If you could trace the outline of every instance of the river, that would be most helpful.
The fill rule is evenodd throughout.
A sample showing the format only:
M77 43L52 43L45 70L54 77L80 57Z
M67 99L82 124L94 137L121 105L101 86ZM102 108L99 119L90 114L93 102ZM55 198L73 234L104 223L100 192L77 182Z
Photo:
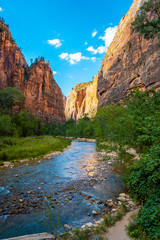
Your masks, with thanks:
M105 161L99 161L98 153L96 151L96 143L73 141L71 147L60 155L53 157L49 160L43 159L40 161L33 161L15 166L12 168L1 169L0 174L0 239L36 233L56 231L58 229L61 233L64 229L64 224L68 224L73 228L98 219L103 211L105 207L104 205L107 199L115 199L118 193L122 191L122 184L117 174L112 171L112 167ZM100 213L98 216L93 216L92 211L94 210ZM52 220L54 224L52 225Z

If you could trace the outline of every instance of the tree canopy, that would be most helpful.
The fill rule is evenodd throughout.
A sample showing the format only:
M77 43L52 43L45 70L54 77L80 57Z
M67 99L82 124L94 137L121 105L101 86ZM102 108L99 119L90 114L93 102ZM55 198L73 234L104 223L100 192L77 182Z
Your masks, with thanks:
M148 40L157 37L160 39L160 0L149 0L149 1L144 3L142 7L140 9L140 14L137 15L133 23L132 24L132 32L137 32L146 39Z
M0 91L0 112L1 114L5 114L12 115L13 109L14 107L18 107L18 111L21 111L19 110L23 109L25 101L25 97L23 93L19 90L15 88L9 87L8 87L3 90Z

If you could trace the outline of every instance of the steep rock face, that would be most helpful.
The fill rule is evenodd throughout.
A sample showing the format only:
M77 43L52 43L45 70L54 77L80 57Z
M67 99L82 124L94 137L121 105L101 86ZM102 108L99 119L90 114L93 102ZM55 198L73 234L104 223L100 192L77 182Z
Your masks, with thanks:
M53 77L52 69L48 66L50 65L44 61L38 61L38 62L34 64L28 69L27 73L28 77L28 81L24 90L24 91L26 98L26 107L27 109L31 109L34 115L42 118L44 122L64 122L65 118L64 117L64 111L63 96L61 90L58 86Z
M121 20L116 32L115 37L113 41L108 49L105 57L102 63L101 69L98 75L97 93L99 105L104 105L108 101L122 101L130 92L132 88L136 85L141 89L148 89L155 88L156 90L160 89L160 48L157 39L147 41L141 37L140 37L138 33L131 34L131 23L134 19L140 8L145 1L146 0L134 0L133 3L128 12Z
M49 64L44 61L40 60L28 67L26 62L20 50L17 46L14 40L12 39L11 34L7 26L0 20L0 91L8 86L14 87L24 92L25 98L26 96L25 106L28 112L32 112L35 116L42 117L44 123L55 122L65 122L64 107L64 97L59 87L55 81L53 75L51 68L50 69Z
M67 120L70 119L78 120L78 119L83 117L86 113L89 117L93 117L96 114L97 110L98 103L97 94L97 75L92 82L79 84L75 86L68 96L66 101L65 114Z
M23 86L24 80L24 75L25 69L27 66L27 64L20 50L13 39L7 25L0 21L0 90L1 90L8 86L12 86L20 88Z

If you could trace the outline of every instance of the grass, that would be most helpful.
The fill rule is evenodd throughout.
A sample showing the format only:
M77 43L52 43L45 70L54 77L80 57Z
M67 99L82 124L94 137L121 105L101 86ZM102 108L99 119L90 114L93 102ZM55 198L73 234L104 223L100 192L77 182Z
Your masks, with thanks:
M58 238L58 239L69 240L91 240L95 239L100 240L106 240L103 235L108 231L108 228L112 226L124 216L128 210L128 209L124 203L122 203L122 204L116 215L111 215L109 214L104 216L103 222L99 224L98 225L98 226L81 230L82 229L76 228L69 232L61 234Z
M146 235L146 233L141 231L139 228L138 224L137 223L138 215L132 215L132 216L128 225L127 227L126 225L126 229L128 234L131 238L131 239L138 240L151 240L151 238L150 237Z
M5 161L10 161L17 160L40 157L55 151L61 151L65 148L71 144L71 140L60 137L42 136L31 136L33 137L17 138L5 137L0 139L0 164L1 164Z
M99 151L104 150L108 153L114 151L118 151L119 147L118 145L112 142L107 141L109 142L102 142L98 140L97 143L97 145L96 150Z

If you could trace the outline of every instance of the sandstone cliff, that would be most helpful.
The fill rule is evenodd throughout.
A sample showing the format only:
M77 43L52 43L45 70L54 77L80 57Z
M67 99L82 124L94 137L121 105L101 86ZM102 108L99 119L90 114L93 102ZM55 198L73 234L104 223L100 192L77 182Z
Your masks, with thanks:
M101 69L98 75L97 93L99 105L104 105L108 101L122 101L127 96L135 84L141 89L152 89L150 88L160 89L160 50L159 45L157 39L147 41L141 37L140 37L138 33L131 34L131 23L134 19L140 8L145 1L146 0L134 0L133 3L128 12L122 19L118 27L113 41L108 49L104 59L102 63Z
M55 81L53 75L51 68L50 69L49 64L42 60L40 60L28 67L26 62L20 50L13 39L7 25L2 21L0 21L0 91L8 86L15 87L24 92L25 98L26 96L25 106L28 112L32 112L33 114L42 118L44 123L55 122L65 122L64 107L64 98L60 88Z
M92 117L96 114L97 110L98 103L97 94L97 75L92 82L79 84L75 86L68 96L66 102L65 115L67 120L70 119L78 120L78 119L83 117L86 113L88 116L88 117Z

